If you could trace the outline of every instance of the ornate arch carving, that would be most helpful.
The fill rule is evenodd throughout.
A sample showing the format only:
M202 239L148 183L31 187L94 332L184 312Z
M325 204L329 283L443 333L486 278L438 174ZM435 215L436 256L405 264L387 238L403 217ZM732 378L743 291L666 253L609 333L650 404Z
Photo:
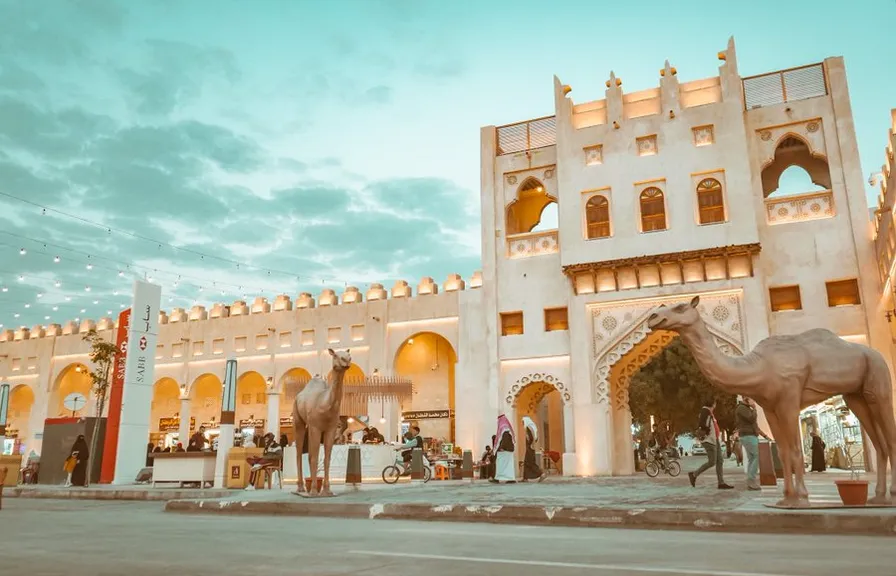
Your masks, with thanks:
M651 331L647 326L647 319L656 306L690 300L694 295L682 295L656 300L648 300L643 303L634 302L627 305L612 305L612 313L602 314L607 309L593 309L592 314L592 325L594 332L594 344L595 360L593 372L595 401L599 404L611 405L610 375L612 367L649 336ZM730 355L742 355L744 347L743 327L741 309L741 293L701 294L701 302L698 309L715 343L723 353ZM617 329L619 324L618 316L630 321L628 329ZM650 359L652 355L648 357L629 374L629 379L633 373ZM614 394L612 404L619 407L621 399ZM622 399L627 406L627 385ZM665 344L653 352L658 353ZM605 334L610 336L608 343Z
M548 393L552 390L557 390L560 394L563 401L564 405L572 403L572 397L571 390L561 380L550 374L546 373L537 372L531 373L518 379L509 390L505 400L511 408L516 409L519 396L525 388L533 384L543 383L548 388L542 387L536 394L538 401L533 403L532 409Z

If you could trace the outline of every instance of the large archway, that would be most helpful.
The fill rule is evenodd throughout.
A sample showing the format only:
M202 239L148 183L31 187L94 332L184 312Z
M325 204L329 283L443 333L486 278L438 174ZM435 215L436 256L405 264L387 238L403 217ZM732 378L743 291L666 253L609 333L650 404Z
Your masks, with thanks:
M76 363L65 367L56 378L48 407L48 417L83 417L92 415L95 409L91 391L92 384L88 369L84 364ZM74 393L82 394L86 401L75 410L68 409L64 405L65 398Z
M279 410L279 416L280 422L279 426L280 434L286 434L290 443L295 440L293 431L292 420L292 412L295 399L298 394L312 377L309 371L303 368L296 367L289 370L281 376L279 384L280 395Z
M33 391L28 385L20 384L13 387L10 391L7 418L7 428L6 432L7 442L11 441L9 448L0 446L2 453L20 454L20 447L27 443L30 433L30 419L35 398Z
M455 443L455 372L457 357L455 350L447 339L441 335L433 332L419 332L408 338L400 345L395 355L393 369L396 374L409 379L413 382L414 390L411 401L402 405L403 419L416 421L420 425L422 436L429 437L451 443Z
M267 398L266 397L267 385L265 377L254 371L244 373L238 379L236 385L236 411L235 416L237 428L246 433L251 429L255 429L255 434L263 435L265 427Z
M178 425L175 419L179 414L180 406L180 389L177 381L169 377L159 379L153 386L153 396L151 404L150 431L149 441L156 445L165 445L164 438L166 434L178 432ZM177 438L178 441L186 445L186 439Z
M191 413L196 420L197 428L204 425L209 429L215 430L219 427L220 421L223 386L220 379L214 374L207 373L195 378L190 390L191 406Z
M514 428L517 434L517 446L516 455L519 462L524 460L526 445L526 431L523 425L523 416L529 416L538 428L538 439L535 444L535 452L541 452L547 457L536 463L549 471L556 471L562 473L561 457L565 449L564 395L555 385L544 380L537 380L526 384L519 392L514 401Z

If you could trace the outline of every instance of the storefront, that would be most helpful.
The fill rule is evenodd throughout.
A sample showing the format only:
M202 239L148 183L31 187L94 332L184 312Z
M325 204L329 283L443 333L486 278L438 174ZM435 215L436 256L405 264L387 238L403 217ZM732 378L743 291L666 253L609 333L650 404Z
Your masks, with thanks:
M155 446L160 446L163 450L172 447L176 447L177 443L182 443L185 449L189 439L180 439L179 434L180 418L176 416L174 417L167 417L159 418L158 428L157 431L150 434L150 442ZM190 418L190 432L192 433L195 429L195 418Z
M811 462L811 452L812 432L816 430L826 446L826 459L829 465L836 468L848 468L851 459L853 467L863 470L865 463L865 448L861 428L858 420L839 395L816 405L811 406L801 411L800 424L804 462Z

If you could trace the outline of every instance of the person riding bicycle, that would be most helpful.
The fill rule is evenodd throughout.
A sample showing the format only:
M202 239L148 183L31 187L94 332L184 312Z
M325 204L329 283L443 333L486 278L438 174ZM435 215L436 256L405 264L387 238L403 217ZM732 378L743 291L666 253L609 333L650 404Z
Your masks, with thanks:
M649 440L649 447L651 450L655 459L661 461L664 468L668 468L668 452L669 442L666 433L655 424Z
M410 468L413 449L418 448L423 449L423 440L418 426L414 425L409 430L405 437L407 438L407 442L396 449L402 452L404 468L402 475L406 475L410 473Z

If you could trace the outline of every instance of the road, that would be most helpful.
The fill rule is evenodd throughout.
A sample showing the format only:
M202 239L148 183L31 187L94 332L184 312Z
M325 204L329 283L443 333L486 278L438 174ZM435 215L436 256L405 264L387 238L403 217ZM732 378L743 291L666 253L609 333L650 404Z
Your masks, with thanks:
M274 576L357 574L380 575L424 574L431 576L474 574L528 576L592 574L596 576L841 576L845 574L892 576L896 562L896 547L892 538L868 537L791 536L606 529L553 528L504 525L409 522L276 517L195 516L164 513L160 503L105 502L5 499L0 514L0 573L39 576L153 576L157 575L224 576L254 574Z

